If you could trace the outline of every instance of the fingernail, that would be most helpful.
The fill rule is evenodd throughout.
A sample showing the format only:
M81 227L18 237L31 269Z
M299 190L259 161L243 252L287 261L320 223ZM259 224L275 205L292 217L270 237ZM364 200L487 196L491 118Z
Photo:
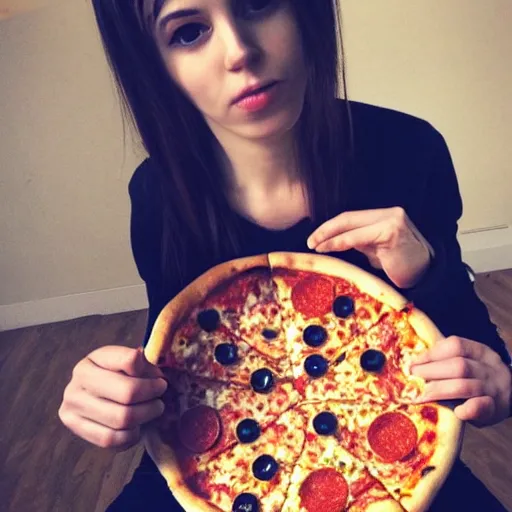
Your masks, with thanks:
M168 387L168 383L165 379L161 378L158 379L159 385L160 389L161 387L161 392L162 394L166 391Z
M307 241L307 245L310 250L313 250L314 248L314 244L313 240L309 239Z

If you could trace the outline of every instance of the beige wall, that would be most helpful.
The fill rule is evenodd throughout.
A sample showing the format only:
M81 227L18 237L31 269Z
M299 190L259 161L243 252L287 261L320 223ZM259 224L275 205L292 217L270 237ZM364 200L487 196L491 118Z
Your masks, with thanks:
M0 305L127 286L139 283L130 252L128 232L129 206L126 185L134 168L144 153L134 150L129 138L124 152L119 110L87 0L65 0L54 6L0 23L0 270ZM512 46L512 36L506 24L512 19L511 0L414 0L343 0L351 95L355 99L392 107L425 117L446 135L458 170L466 205L463 228L478 228L511 222L512 209L507 202L512 183L510 173L511 100L512 80L509 51Z
M0 304L9 304L129 285L138 282L129 247L127 182L136 164L142 157L133 155L129 141L124 155L122 126L119 110L100 42L96 32L89 1L64 0L59 6L16 17L0 23L0 162L1 176L0 199L0 271L2 282L0 289Z
M465 213L460 229L467 230L512 223L512 205L509 198L512 188L512 29L512 2L508 0L341 0L344 23L350 91L352 98L409 112L428 120L444 135L449 145L458 174L465 204Z

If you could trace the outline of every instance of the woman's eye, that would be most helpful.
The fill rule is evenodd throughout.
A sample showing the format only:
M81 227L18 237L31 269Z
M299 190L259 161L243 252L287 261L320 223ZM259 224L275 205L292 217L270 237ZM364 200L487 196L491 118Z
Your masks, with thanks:
M271 1L273 0L248 0L247 4L250 9L254 11L260 11L264 9L273 2Z
M248 15L255 14L259 13L263 11L277 3L277 0L245 0L244 3L245 10Z
M199 23L190 23L183 26L176 30L170 42L171 45L186 46L191 46L195 44L203 35L209 31L209 29L206 25Z

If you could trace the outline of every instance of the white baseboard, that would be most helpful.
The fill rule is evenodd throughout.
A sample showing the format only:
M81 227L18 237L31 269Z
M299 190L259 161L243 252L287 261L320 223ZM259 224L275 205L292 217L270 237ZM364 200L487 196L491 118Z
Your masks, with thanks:
M464 261L477 273L481 273L507 269L512 268L512 226L501 229L486 230L459 234L459 242L462 249Z
M31 302L0 306L0 331L10 330L29 326L38 325L98 314L105 315L148 308L144 284L126 287L45 299ZM478 273L512 268L512 228L508 228L470 233L463 233L458 237L462 248L464 260Z
M103 315L139 310L147 308L146 290L144 285L137 285L120 288L57 297L22 303L0 306L0 331L12 330L19 328L56 322L98 314Z

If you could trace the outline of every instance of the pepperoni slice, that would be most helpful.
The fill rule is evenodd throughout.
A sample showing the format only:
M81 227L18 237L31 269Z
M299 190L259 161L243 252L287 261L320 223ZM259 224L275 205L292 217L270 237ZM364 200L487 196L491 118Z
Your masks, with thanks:
M333 284L329 279L318 276L309 276L297 283L292 290L291 298L295 310L301 313L307 318L321 317L331 311L334 299L334 288Z
M219 438L221 431L221 424L218 412L214 409L204 405L200 405L185 412L180 419L179 426L179 436L182 443L186 448L195 453L204 453L213 447Z
M343 476L333 468L324 468L313 472L305 479L301 486L299 493L301 501L301 511L303 507L308 512L339 512L346 509L348 497L348 485Z
M410 454L417 445L418 437L417 429L412 421L403 414L395 412L390 412L383 414L374 420L368 431L368 441L374 452L386 462L395 462L401 460Z
M236 276L216 289L209 297L206 302L209 307L213 305L220 307L225 310L229 310L238 311L242 310L249 295L260 297L263 289L270 283L271 279L269 269L262 267L256 267Z

